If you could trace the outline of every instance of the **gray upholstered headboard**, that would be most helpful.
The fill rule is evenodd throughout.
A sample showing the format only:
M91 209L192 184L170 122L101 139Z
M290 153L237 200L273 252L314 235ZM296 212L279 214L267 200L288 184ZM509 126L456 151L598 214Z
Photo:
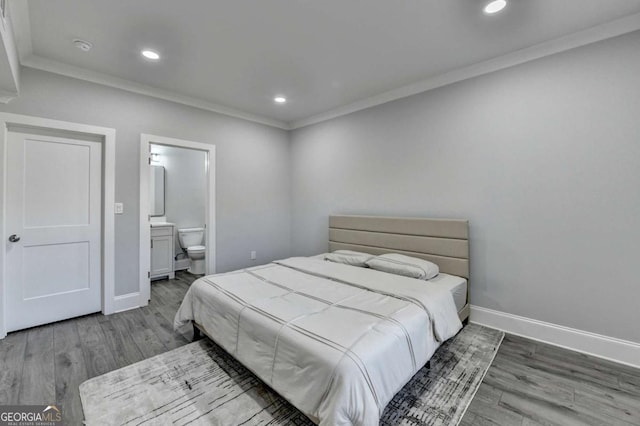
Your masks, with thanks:
M399 253L428 260L438 265L441 272L466 278L469 282L469 225L467 220L449 219L414 218L336 215L329 217L329 250L354 250L378 255L391 252Z

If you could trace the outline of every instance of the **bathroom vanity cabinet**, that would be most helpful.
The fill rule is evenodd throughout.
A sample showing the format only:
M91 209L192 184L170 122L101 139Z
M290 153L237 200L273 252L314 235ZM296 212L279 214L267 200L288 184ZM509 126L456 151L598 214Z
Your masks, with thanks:
M174 247L175 235L174 237L175 228L173 224L165 223L160 224L151 224L151 257L150 278L155 279L163 277L167 277L172 280L175 277L174 268Z

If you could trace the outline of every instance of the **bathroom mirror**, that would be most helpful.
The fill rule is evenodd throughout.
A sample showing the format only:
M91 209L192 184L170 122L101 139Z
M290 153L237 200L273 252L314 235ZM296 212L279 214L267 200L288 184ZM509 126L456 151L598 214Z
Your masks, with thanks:
M151 165L150 168L150 186L149 184L150 192L149 196L150 204L150 216L165 216L165 210L165 171L163 166Z

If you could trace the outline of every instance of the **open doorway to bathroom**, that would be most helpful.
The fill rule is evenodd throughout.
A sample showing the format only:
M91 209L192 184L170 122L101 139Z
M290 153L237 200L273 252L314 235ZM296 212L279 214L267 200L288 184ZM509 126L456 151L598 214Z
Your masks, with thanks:
M156 279L173 278L177 270L197 276L215 273L215 146L201 143L148 135L141 135L140 213L140 273L141 305L147 305L150 295L150 282Z

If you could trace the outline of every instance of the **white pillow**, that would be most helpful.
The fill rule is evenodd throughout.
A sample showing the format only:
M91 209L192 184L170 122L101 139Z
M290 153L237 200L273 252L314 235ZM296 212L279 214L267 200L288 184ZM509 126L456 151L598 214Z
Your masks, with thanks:
M363 267L367 267L366 262L374 258L375 256L370 254L359 252L347 250L336 250L335 252L329 253L325 255L325 260L354 266Z
M439 274L439 267L433 263L422 259L393 253L378 256L366 262L370 268L384 272L410 277L425 280L431 279Z

